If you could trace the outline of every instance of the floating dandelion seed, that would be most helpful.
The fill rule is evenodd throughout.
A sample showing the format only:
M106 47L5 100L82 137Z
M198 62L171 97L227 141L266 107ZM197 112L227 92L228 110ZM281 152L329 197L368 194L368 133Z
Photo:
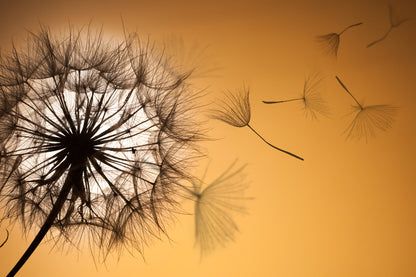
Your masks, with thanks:
M249 89L244 89L236 94L230 93L230 92L226 94L227 99L226 101L222 101L220 109L214 110L214 113L212 114L212 118L222 121L232 126L241 128L246 126L268 145L275 149L301 160L305 160L304 159L292 153L277 147L273 145L267 141L249 124L251 119L251 114L249 98Z
M13 48L11 54L1 58L0 65L0 199L7 217L21 221L25 231L35 228L39 231L27 250L7 276L14 276L28 259L47 233L75 244L84 240L101 250L103 260L112 251L127 248L135 249L141 252L147 241L165 231L165 223L177 203L177 183L188 178L187 170L188 162L194 157L195 143L201 138L192 114L196 95L185 82L189 74L172 74L166 70L166 58L154 54L150 43L142 43L136 34L128 35L122 43L105 43L100 32L96 33L70 30L69 34L62 37L52 36L48 29L43 28L38 34L31 34L26 51Z
M361 25L363 23L359 23L353 24L345 28L339 33L331 33L323 35L317 36L317 41L323 48L325 53L326 53L335 57L337 57L338 50L340 41L340 37L344 32L353 27Z
M371 46L384 40L389 34L392 30L394 28L396 28L400 26L400 25L408 20L408 18L402 18L398 17L393 8L390 4L388 7L389 11L389 20L390 24L389 28L385 34L380 38L374 41L367 45L367 48L371 47Z
M224 247L229 241L234 241L235 233L239 230L233 216L246 212L245 201L251 199L244 196L245 190L249 187L244 174L245 165L233 170L236 160L219 176L204 188L202 188L207 170L201 179L193 182L193 189L184 188L191 194L195 202L195 245L199 247L202 258L220 246Z
M322 80L318 74L313 74L315 75L310 76L305 80L301 97L277 101L263 101L263 103L268 104L274 104L290 102L297 101L302 101L304 110L306 115L316 119L318 114L325 116L329 116L329 108L326 101L322 97L320 93L319 86Z
M361 105L341 81L337 75L336 78L337 80L344 89L354 100L357 105L353 105L353 113L355 113L355 117L345 131L347 135L347 139L358 139L364 138L367 142L369 137L374 136L377 130L385 131L391 128L395 116L397 112L397 108L389 105L373 105L365 106Z

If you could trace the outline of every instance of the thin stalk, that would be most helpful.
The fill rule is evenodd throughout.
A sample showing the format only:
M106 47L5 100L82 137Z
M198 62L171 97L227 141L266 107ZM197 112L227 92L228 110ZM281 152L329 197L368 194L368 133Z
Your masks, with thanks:
M386 40L386 38L392 30L392 28L394 27L390 26L389 30L380 38L372 42L365 47L368 48L374 45L375 44L380 42L384 40L385 38Z
M338 35L341 35L342 34L349 29L353 27L358 26L364 23L361 22L359 23L353 24L347 27L341 31Z
M357 101L357 100L346 87L338 77L339 76L335 76L335 77L340 84L349 95L351 96L361 109L363 109L362 105Z
M271 104L282 103L294 101L304 100L304 98L294 98L292 99L283 100L277 101L261 101L266 104Z
M273 145L267 141L254 129L248 124L246 125L261 139L267 144L273 148L278 150L291 156L301 160L303 161L304 160L303 158L292 153L285 150L279 148Z
M9 236L9 232L6 228L6 234L7 232L6 237L6 238L2 244L1 242L0 249L3 245L4 247L4 245L8 240Z
M65 182L55 203L52 209L38 233L30 245L20 259L6 277L11 277L15 275L25 263L38 246L53 224L55 220L65 203L68 195L75 182L76 183L82 181L82 171L78 165L72 165L67 176ZM76 169L73 168L76 167Z

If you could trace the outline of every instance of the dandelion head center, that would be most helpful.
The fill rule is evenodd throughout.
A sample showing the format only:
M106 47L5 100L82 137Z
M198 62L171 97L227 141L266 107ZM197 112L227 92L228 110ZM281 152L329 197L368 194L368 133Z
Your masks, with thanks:
M74 160L71 162L75 162L85 160L94 153L94 140L87 134L72 134L68 136L61 139L61 144L63 148L67 151L69 157Z

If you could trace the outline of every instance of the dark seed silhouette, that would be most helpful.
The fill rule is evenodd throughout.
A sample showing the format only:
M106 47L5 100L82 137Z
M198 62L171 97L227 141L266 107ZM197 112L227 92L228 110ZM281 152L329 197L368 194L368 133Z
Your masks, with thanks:
M377 130L385 131L391 128L395 116L397 112L397 108L393 106L387 105L369 105L365 106L359 103L358 101L351 93L343 83L337 75L336 78L339 83L343 88L353 99L356 104L353 107L353 112L355 116L353 120L350 124L345 131L347 139L355 139L357 140L364 139L367 141L372 136L374 136Z
M302 102L304 111L306 115L316 119L318 114L325 116L329 116L329 108L326 101L322 97L319 89L319 85L322 80L317 73L310 76L305 80L301 96L297 98L288 99L276 101L263 101L263 103L268 104L275 104L291 102Z
M270 143L266 140L249 124L251 119L251 114L249 98L249 92L248 88L236 93L237 94L229 93L226 94L227 100L220 103L220 109L213 110L212 118L222 121L232 126L241 128L246 126L262 140L267 144L273 148L291 156L301 160L305 160L299 156L287 151L277 147Z
M335 57L336 58L338 54L338 50L340 42L340 38L343 33L349 29L353 27L360 25L364 23L360 23L362 22L350 25L342 30L341 32L337 33L331 33L323 35L317 36L317 41L323 48L324 52Z

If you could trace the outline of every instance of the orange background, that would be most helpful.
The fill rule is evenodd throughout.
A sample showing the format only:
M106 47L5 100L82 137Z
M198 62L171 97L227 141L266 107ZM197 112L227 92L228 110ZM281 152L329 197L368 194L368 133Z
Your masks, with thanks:
M95 265L87 247L79 250L43 242L22 269L19 276L326 276L416 276L416 211L415 207L416 193L415 179L416 103L416 1L390 1L401 16L412 18L393 31L384 41L367 49L367 44L381 36L389 27L387 1L367 0L219 1L153 1L147 0L107 1L2 1L0 8L0 44L2 49L9 49L11 38L17 42L25 36L26 29L37 30L40 22L60 31L69 25L82 26L92 21L93 26L102 26L106 37L121 37L123 21L127 29L160 41L172 35L182 36L187 44L209 45L206 65L222 67L212 77L195 79L195 83L217 98L226 89L234 90L246 85L251 90L252 126L271 142L305 158L304 163L269 148L245 128L238 129L219 122L209 122L211 136L220 139L203 143L211 161L209 179L213 178L237 157L240 164L248 163L247 173L251 186L247 194L256 198L247 203L249 215L238 218L240 230L235 243L219 249L200 263L198 250L193 248L193 216L178 215L176 224L168 228L170 239L156 240L145 250L144 261L138 253L133 257L125 251L118 261L116 255L105 264ZM342 133L352 118L344 115L349 112L352 101L335 80L334 75L339 76L353 93L367 104L391 104L401 108L392 129L387 132L381 132L367 143L346 141ZM331 107L332 116L315 121L305 117L299 105L292 103L279 106L265 105L260 101L301 95L305 76L318 71L326 78L321 92ZM0 250L0 276L5 275L19 258L35 234L24 236L16 224L7 244ZM340 31L345 27L358 22L365 23L342 34L337 61L323 55L314 36ZM207 164L204 160L196 173L200 173ZM4 221L1 227L0 239L4 237Z

